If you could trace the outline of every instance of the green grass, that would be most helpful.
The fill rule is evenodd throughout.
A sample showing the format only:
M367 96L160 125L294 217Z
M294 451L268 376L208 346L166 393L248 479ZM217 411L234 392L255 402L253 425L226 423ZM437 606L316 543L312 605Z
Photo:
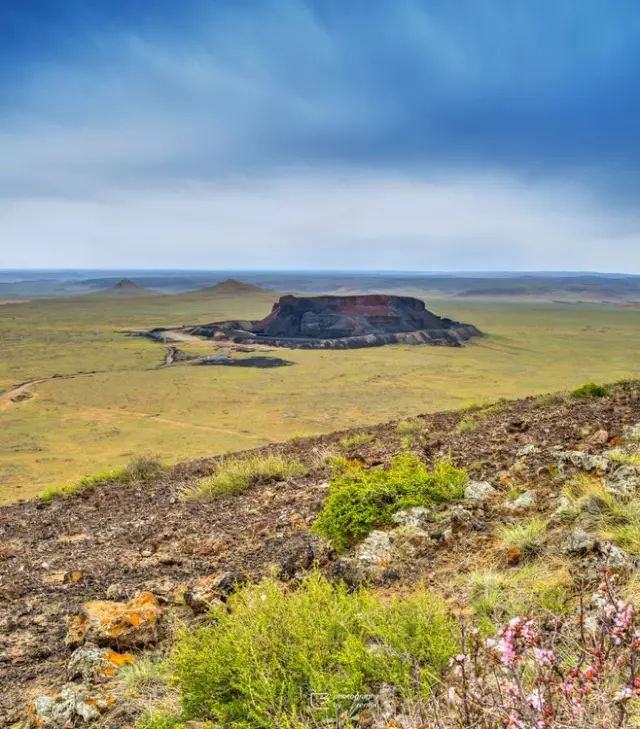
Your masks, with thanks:
M479 426L479 421L472 415L465 415L460 421L456 427L456 431L459 433L471 432L476 430Z
M195 484L188 486L183 494L186 499L204 499L213 497L217 495L227 495L241 493L260 483L288 479L305 474L305 468L302 464L279 455L271 455L263 456L257 455L224 460L220 464L213 475L201 479Z
M43 501L50 501L61 496L87 491L98 485L121 483L140 483L158 478L164 472L164 467L158 459L151 457L144 456L135 459L124 468L104 472L83 477L76 482L48 488L37 497Z
M125 469L117 469L119 470L108 471L84 477L78 481L73 483L50 487L40 494L38 498L44 501L50 501L61 496L87 491L97 485L112 483L117 483L123 481L125 473Z
M345 450L348 450L372 443L374 439L373 435L369 433L358 433L344 438L339 441L340 447Z
M640 358L640 308L597 305L573 306L519 301L497 302L428 298L427 305L437 313L478 325L488 336L460 348L397 345L356 350L286 350L286 357L294 366L276 369L181 367L157 370L165 352L160 344L118 333L121 329L261 317L270 310L274 297L260 294L240 296L184 295L121 299L79 298L0 306L0 390L32 378L96 372L31 386L32 399L0 407L0 502L32 496L57 483L77 481L86 473L123 468L138 452L162 453L170 462L227 453L286 439L297 433L315 434L414 417L418 413L459 408L471 400L481 401L571 389L588 380L604 382L637 375ZM202 355L216 350L214 343L204 342L182 348Z
M267 581L234 594L225 608L212 614L212 624L179 636L173 659L176 683L181 693L183 719L215 719L215 725L247 729L268 729L323 724L353 709L353 697L374 694L382 685L392 685L402 697L428 696L457 646L457 626L447 615L443 602L426 590L401 599L383 601L370 591L349 592L344 586L333 584L313 573L295 591L288 591L279 581Z
M467 478L465 471L457 468L447 461L438 462L430 470L416 455L405 453L394 457L389 468L379 467L367 470L354 466L335 474L331 481L329 493L314 527L319 534L330 540L336 550L341 551L365 537L374 528L388 525L394 513L405 508L419 506L461 498Z
M498 529L498 536L504 549L517 549L525 556L533 556L541 553L545 539L547 526L544 520L536 517L511 526L503 526Z
M611 391L604 386L593 382L589 382L572 391L571 396L575 398L606 398L611 397Z
M518 568L503 571L492 569L475 572L465 578L470 604L477 617L487 619L495 626L517 615L561 616L567 613L574 595L573 583L567 563L560 562L546 563L535 561Z

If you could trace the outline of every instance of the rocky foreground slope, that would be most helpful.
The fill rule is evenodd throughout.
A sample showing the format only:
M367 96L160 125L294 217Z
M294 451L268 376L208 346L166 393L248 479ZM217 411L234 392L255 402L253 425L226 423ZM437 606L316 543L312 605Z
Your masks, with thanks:
M73 727L98 718L102 726L133 726L142 706L128 700L117 677L122 665L169 650L174 624L199 622L207 605L237 581L256 581L270 574L285 582L295 581L315 564L333 579L344 579L350 586L367 582L379 590L402 594L420 581L450 598L461 592L461 576L486 567L515 565L523 558L516 546L506 549L497 535L499 527L539 516L549 521L544 547L548 555L568 555L587 570L596 568L605 552L634 569L634 556L613 545L606 546L573 525L552 517L562 506L562 487L569 475L582 471L600 476L613 493L636 489L639 471L610 457L611 449L622 446L640 420L640 385L631 382L614 388L611 397L577 399L559 396L531 398L468 411L425 415L407 424L392 423L354 432L298 440L261 449L256 454L278 453L305 464L306 473L281 481L261 483L243 493L194 502L182 500L181 493L216 468L217 458L178 465L150 482L102 485L47 501L21 502L0 509L0 727L21 727L28 715L32 726ZM393 455L407 448L428 462L448 455L456 465L467 468L469 479L463 499L439 508L436 516L413 509L399 518L397 527L373 531L360 545L340 556L310 530L326 497L331 474L330 455L341 454L369 469L388 462ZM415 527L409 536L398 527Z

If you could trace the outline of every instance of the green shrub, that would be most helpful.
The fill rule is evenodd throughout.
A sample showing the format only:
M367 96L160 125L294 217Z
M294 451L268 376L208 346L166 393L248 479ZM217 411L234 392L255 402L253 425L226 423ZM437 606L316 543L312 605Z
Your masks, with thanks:
M219 494L235 494L243 492L262 482L266 482L290 478L304 474L306 468L300 463L291 461L280 455L274 455L260 456L256 455L239 458L229 459L221 462L213 475L202 479L185 489L183 496L188 499L198 499L205 498Z
M359 433L344 438L340 440L339 444L341 448L346 450L350 449L371 443L375 437L371 434L367 433Z
M605 387L596 383L591 382L585 384L571 392L571 396L575 398L597 398L595 397L603 398L611 396L611 392Z
M407 598L384 602L367 590L349 592L344 586L332 584L317 574L311 574L296 591L289 592L280 582L270 580L234 594L226 606L213 614L214 623L179 636L173 659L176 683L180 691L184 716L190 719L215 719L216 725L250 729L269 729L327 722L351 708L351 697L372 694L384 684L392 684L403 697L427 696L457 646L456 624L446 614L443 604L426 591Z
M124 470L123 475L124 480L130 482L143 482L155 479L162 475L165 469L159 458L148 456L141 456L131 461Z
M393 513L402 509L462 498L467 477L465 471L457 468L447 461L437 462L431 471L416 455L404 453L394 457L388 470L381 467L367 470L357 467L351 467L334 475L331 481L329 495L314 526L317 532L331 541L335 549L341 551L365 537L373 528L390 524Z

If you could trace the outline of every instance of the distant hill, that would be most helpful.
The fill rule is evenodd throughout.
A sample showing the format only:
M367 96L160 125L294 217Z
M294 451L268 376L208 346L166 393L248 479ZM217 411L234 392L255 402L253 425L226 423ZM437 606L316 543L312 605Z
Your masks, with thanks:
M271 289L242 282L232 278L229 278L213 285L190 292L190 296L227 295L231 296L238 295L256 294L260 293L265 294L271 294L275 292Z
M96 291L88 295L102 297L128 297L149 296L158 295L158 293L152 290L137 284L132 280L128 278L123 278L109 288Z

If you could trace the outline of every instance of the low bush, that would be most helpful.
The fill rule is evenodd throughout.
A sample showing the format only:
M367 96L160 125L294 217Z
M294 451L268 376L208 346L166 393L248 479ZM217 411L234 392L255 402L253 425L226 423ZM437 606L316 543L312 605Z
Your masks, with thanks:
M241 493L260 483L296 477L305 474L305 467L300 463L289 460L280 455L257 456L228 459L221 462L213 475L200 479L197 483L186 488L182 495L188 499L199 499L206 498L219 494L234 494Z
M445 461L437 462L431 470L415 455L404 453L394 457L389 468L376 467L367 471L354 465L335 474L331 481L329 494L314 527L318 533L330 540L335 549L342 551L354 543L364 538L373 528L389 524L394 513L402 509L462 498L467 477L466 472Z
M328 724L356 709L354 698L375 694L383 685L392 685L401 697L428 697L432 686L444 670L457 645L457 624L448 616L442 603L426 591L398 600L384 602L367 590L349 592L344 586L332 584L317 574L310 574L296 590L290 592L280 583L272 579L234 594L226 606L212 614L213 624L180 634L173 658L176 682L181 694L183 716L189 719L215 719L216 725L260 729Z
M165 468L158 458L150 456L141 456L131 461L124 470L123 475L123 479L129 482L143 482L152 480L157 478L164 472Z
M576 389L571 392L571 396L575 398L605 398L611 396L611 392L604 386L593 382L589 382Z

